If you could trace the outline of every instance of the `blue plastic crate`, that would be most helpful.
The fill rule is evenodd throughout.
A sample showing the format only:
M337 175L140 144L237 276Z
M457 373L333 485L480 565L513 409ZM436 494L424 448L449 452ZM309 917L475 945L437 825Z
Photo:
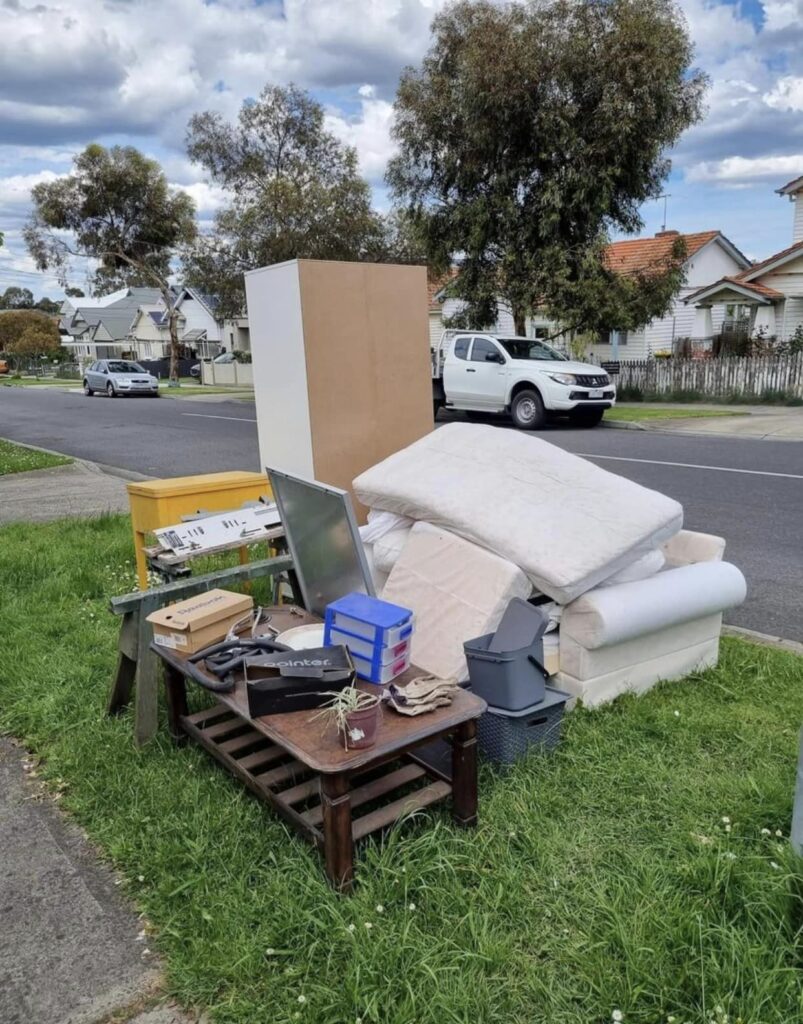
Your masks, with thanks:
M411 635L413 623L413 614L411 610L361 593L353 593L328 604L325 615L324 645L330 644L330 635L333 628L380 647L394 646Z

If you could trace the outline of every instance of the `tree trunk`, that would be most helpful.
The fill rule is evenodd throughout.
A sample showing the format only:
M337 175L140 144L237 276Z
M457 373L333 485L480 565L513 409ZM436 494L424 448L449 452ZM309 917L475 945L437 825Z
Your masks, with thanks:
M171 384L178 384L179 376L178 368L179 356L178 319L178 315L171 300L168 305L170 344L170 356L169 377ZM167 296L165 300L167 303Z
M515 335L522 337L526 336L526 315L523 309L514 305L512 311L514 324Z

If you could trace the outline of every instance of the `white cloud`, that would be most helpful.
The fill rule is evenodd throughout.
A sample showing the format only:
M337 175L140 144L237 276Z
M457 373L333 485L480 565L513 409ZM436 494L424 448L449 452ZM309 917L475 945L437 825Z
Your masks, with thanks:
M772 90L766 93L763 98L765 103L769 106L779 110L799 112L803 110L803 77L789 75L779 79Z
M779 186L785 182L781 179L789 179L803 173L803 153L790 155L760 157L751 159L739 157L729 157L719 161L704 162L696 165L686 173L686 180L693 182L712 182L727 185L742 185L757 181L778 182Z
M197 181L190 184L174 184L170 186L181 190L189 194L195 203L197 212L200 216L212 214L221 207L227 201L227 194L224 189L212 184Z
M387 162L394 152L394 145L390 137L390 129L393 111L392 104L384 100L373 98L375 91L372 86L362 86L359 91L361 98L361 115L352 118L346 117L334 111L328 111L325 120L326 127L339 139L357 150L361 171L369 181L379 182L383 177Z

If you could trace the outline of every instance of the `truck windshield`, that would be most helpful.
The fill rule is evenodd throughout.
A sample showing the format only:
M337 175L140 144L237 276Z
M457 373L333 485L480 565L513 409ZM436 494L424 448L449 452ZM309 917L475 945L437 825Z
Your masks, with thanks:
M566 361L566 357L545 343L531 339L513 338L497 338L499 342L511 358L517 360L533 360Z

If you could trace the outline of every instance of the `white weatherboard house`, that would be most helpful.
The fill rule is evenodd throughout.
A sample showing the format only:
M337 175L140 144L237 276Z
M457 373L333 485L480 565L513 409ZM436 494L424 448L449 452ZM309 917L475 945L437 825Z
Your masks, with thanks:
M677 339L693 337L695 313L686 300L703 285L719 278L740 273L752 264L719 230L682 234L671 230L660 232L651 238L621 240L610 244L606 256L609 266L618 273L631 274L654 269L670 259L676 241L681 237L686 245L685 282L674 298L668 314L654 320L639 330L612 332L587 349L584 358L594 361L623 360L642 360L660 352L670 352ZM462 301L448 296L449 277L430 285L430 347L439 341L444 329L443 321L461 309ZM566 347L558 323L545 316L535 316L527 319L526 334L533 338L550 339L559 348ZM511 335L515 334L512 315L500 301L496 323L491 329L496 333ZM726 313L724 306L714 314L712 321L715 330L721 329Z
M713 276L685 300L695 314L695 322L691 337L696 341L706 341L717 333L717 324L722 322L725 315L737 322L743 323L750 334L761 332L781 343L789 341L798 329L803 327L803 175L789 182L777 191L780 196L787 196L794 205L792 245L736 274Z

